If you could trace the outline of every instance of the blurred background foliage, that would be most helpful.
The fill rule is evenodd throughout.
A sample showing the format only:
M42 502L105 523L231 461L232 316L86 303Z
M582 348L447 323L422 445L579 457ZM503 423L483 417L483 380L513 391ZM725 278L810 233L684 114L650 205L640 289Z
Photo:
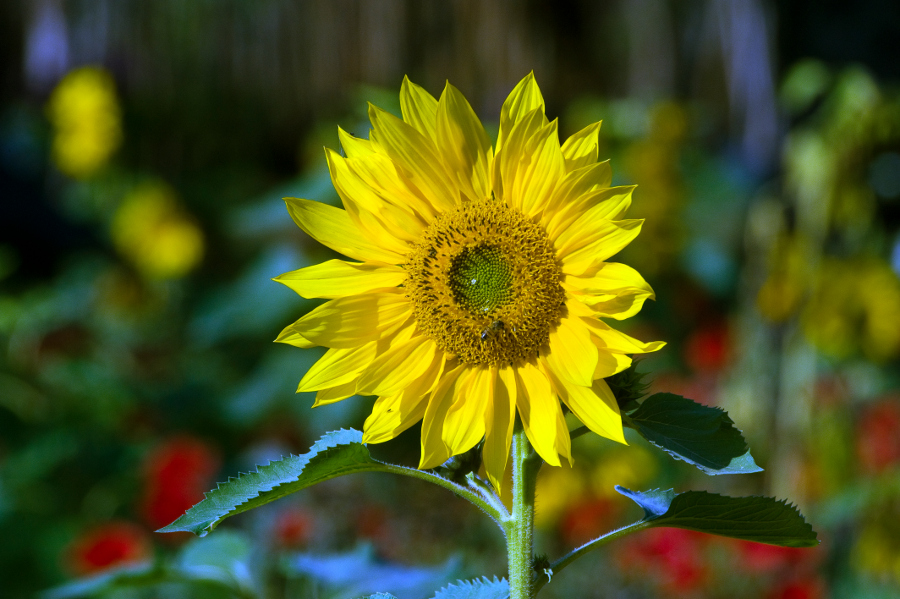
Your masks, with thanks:
M290 452L301 453L325 430L361 425L373 400L360 397L312 411L312 397L292 391L318 353L271 344L280 329L314 305L268 279L329 257L293 225L280 198L287 195L337 203L320 148L337 148L337 125L364 137L366 101L397 112L397 92L404 73L437 95L447 78L464 92L490 129L511 86L533 69L564 135L603 118L601 157L611 157L617 183L638 183L633 215L647 219L643 234L620 258L639 269L656 289L658 299L625 325L633 335L669 341L667 349L642 362L658 389L726 408L746 435L765 473L709 479L634 438L628 448L586 436L577 441L575 469L544 469L538 495L539 550L552 554L640 516L611 486L688 488L790 497L820 532L823 543L816 551L775 548L662 529L643 533L579 562L543 591L548 597L710 597L788 599L895 597L900 591L900 188L900 5L889 0L837 2L743 0L473 1L241 0L9 0L0 5L0 539L0 595L15 598L54 588L45 597L348 597L386 590L408 599L426 596L452 578L505 574L502 540L470 506L417 482L366 475L333 481L236 519L206 539L154 534L224 478ZM414 429L374 451L407 464L418 460L418 431Z

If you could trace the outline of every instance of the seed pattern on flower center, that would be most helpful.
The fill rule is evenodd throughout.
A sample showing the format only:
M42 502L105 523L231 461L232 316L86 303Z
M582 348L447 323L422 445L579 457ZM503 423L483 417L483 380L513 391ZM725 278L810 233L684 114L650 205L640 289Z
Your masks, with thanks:
M443 213L433 221L407 258L405 287L419 328L445 352L456 355L463 363L485 365L512 364L535 356L548 343L550 331L564 313L565 293L560 284L562 276L552 244L543 228L517 211L493 199L466 202L455 210Z
M511 297L513 274L507 261L499 249L491 245L477 245L472 247L466 246L451 260L448 281L453 297L459 306L473 313L489 314L502 305L508 302Z

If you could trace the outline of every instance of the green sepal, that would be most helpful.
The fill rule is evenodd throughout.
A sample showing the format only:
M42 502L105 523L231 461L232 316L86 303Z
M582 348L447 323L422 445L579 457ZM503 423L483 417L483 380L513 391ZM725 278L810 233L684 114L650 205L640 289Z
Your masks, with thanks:
M664 450L675 458L690 463L709 475L748 473L763 471L752 458L740 430L734 427L734 423L725 411L719 408L705 406L687 398L669 393L657 393L646 399L637 409L624 419L625 423L650 442Z
M639 363L636 359L628 368L605 379L613 394L622 413L630 413L639 407L638 400L645 396L651 382L645 379L649 373L638 373L636 369Z
M432 599L508 599L510 591L507 579L499 579L495 577L491 580L486 577L481 577L483 578L470 581L463 580L458 581L454 584L450 584L438 591Z
M461 454L453 455L440 466L434 470L436 473L458 484L465 484L465 480L468 475L472 473L477 473L482 464L482 454L484 442L483 440L471 449Z
M645 516L641 523L648 527L674 527L744 540L789 547L810 547L818 545L817 534L794 505L769 497L756 496L735 498L701 491L692 491L676 494L671 490L664 491L654 490L642 493L616 486L617 491L633 500L644 509Z

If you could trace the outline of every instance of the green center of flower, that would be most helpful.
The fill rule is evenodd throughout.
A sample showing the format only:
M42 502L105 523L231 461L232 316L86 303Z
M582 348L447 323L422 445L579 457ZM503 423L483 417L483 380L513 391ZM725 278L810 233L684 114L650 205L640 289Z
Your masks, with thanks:
M550 332L558 323L565 310L565 292L561 285L562 276L553 245L542 226L516 210L494 199L465 202L456 209L439 215L426 230L407 258L405 284L418 329L431 338L442 351L466 364L499 366L513 364L535 357L548 344Z
M473 247L465 247L452 259L449 273L448 282L454 299L459 306L474 313L489 314L502 305L510 301L512 293L513 273L508 262L497 247L489 245L480 245Z

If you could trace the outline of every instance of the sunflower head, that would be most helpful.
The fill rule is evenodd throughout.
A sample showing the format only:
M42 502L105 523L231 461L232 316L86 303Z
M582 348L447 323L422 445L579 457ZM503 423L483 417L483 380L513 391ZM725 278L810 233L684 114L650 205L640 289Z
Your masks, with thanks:
M559 466L561 457L571 461L570 437L560 402L596 434L624 443L619 404L604 379L629 368L632 355L658 350L662 342L643 343L613 329L604 320L632 317L654 292L634 269L608 260L638 235L642 221L624 219L634 187L611 187L609 162L598 162L597 122L560 143L556 122L547 119L541 93L531 73L516 86L501 108L499 138L494 146L466 99L449 82L438 100L406 78L401 88L402 119L370 106L371 130L367 140L339 131L344 154L325 150L332 179L344 209L287 197L288 209L298 226L314 239L351 259L329 261L276 277L304 297L330 299L286 328L276 340L301 347L324 346L330 349L304 376L297 391L317 391L316 406L360 394L378 397L365 426L364 441L372 443L389 440L422 419L422 468L433 468L480 445L485 472L497 489L506 466L514 424L519 420L533 446L546 462Z

